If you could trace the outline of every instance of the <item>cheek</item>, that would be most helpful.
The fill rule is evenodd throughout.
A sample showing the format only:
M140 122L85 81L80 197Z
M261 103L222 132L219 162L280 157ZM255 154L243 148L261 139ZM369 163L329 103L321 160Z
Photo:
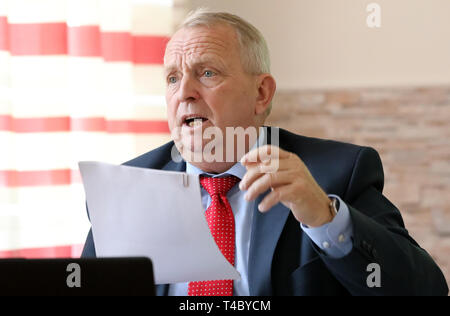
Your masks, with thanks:
M166 107L167 117L170 131L171 130L176 126L176 118L177 108L175 103L170 97L166 96Z
M252 98L248 90L242 89L236 89L230 94L232 96L229 100L229 108L232 116L236 118L240 118L241 120L245 121L252 117L254 113L252 101Z
M204 94L205 100L210 105L211 109L215 112L219 112L226 116L245 116L249 113L251 113L251 101L252 99L249 91L236 84L232 85L224 86L209 91L208 93Z

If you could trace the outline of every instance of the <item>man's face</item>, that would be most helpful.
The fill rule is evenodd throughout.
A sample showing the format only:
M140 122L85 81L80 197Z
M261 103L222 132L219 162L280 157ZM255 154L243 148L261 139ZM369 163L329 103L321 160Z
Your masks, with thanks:
M200 148L194 148L194 135L203 135L203 131L209 127L215 127L220 129L225 137L226 127L241 127L246 128L250 126L259 127L258 118L255 112L255 106L257 95L256 77L245 72L241 63L239 45L235 32L230 26L220 25L211 28L203 27L184 28L174 34L167 46L164 61L165 72L167 84L166 97L169 127L174 138L174 131L180 131L181 143L192 151L198 151ZM197 140L197 144L201 143L202 147L211 140L205 139Z

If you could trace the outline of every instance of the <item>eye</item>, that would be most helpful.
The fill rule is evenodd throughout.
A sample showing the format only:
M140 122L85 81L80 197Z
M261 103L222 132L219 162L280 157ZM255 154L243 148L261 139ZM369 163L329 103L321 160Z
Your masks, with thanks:
M216 74L214 72L210 70L206 70L204 73L204 76L207 77L212 77Z
M168 83L173 84L177 82L177 78L175 76L171 76L169 77L168 78Z

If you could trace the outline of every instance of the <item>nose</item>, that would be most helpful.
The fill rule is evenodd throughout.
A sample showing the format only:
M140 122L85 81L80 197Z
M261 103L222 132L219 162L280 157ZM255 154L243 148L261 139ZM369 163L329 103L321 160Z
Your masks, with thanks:
M189 75L184 75L181 80L180 87L179 85L178 97L180 102L184 102L189 103L195 101L199 99L199 92L198 92L196 83L194 78L193 78Z

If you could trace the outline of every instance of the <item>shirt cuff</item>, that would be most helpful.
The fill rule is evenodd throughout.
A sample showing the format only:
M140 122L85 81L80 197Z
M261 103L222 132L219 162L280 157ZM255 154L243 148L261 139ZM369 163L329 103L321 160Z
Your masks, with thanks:
M326 255L336 259L341 258L350 253L353 248L353 228L348 207L341 199L341 198L335 195L327 195L331 198L335 198L339 200L339 207L338 212L331 222L318 227L311 228L303 224L300 224L303 230L321 250L325 252Z

